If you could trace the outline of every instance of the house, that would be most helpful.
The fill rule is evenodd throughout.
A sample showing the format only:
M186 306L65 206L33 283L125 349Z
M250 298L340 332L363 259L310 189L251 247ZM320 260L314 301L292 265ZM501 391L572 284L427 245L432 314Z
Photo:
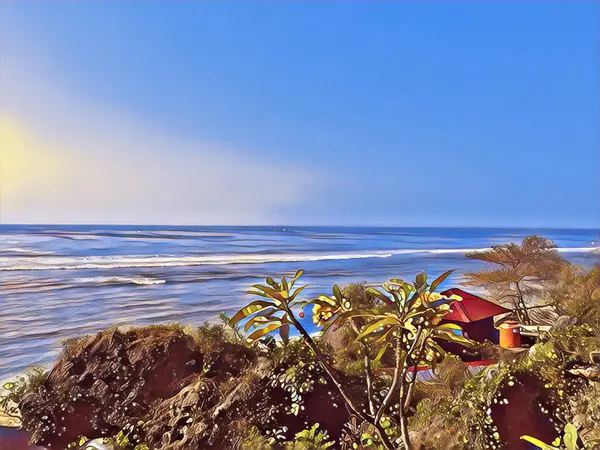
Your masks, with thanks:
M494 325L494 317L500 315L506 314L512 311L501 306L458 288L453 288L440 293L448 297L453 294L461 297L462 301L456 301L452 303L450 312L444 317L443 322L457 324L463 329L468 338L481 342L487 340L495 344L499 344L499 332Z

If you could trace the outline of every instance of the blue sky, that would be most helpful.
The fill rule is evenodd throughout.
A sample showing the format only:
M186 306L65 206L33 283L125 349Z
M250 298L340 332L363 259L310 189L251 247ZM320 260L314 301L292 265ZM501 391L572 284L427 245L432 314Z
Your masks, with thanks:
M0 219L4 223L308 224L329 225L597 227L600 222L600 107L600 5L596 2L347 2L181 2L15 3L0 4L0 38L2 45L2 143L3 170Z

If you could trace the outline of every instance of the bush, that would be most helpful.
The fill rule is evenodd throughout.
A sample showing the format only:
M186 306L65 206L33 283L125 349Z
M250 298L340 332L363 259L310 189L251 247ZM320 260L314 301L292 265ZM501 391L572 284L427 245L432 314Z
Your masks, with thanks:
M46 371L43 367L31 367L24 376L18 376L14 382L7 382L2 386L3 392L0 396L0 409L7 417L20 420L21 416L19 409L19 404L26 394L35 390L44 383Z

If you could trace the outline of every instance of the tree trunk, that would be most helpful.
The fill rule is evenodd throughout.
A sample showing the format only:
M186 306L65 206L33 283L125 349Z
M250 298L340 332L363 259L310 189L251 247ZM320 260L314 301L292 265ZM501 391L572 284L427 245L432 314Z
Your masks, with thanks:
M375 405L373 399L373 391L371 371L369 355L367 346L361 342L361 345L364 352L364 356L365 374L367 394L369 410L370 415L374 417L376 413ZM353 329L356 334L359 335L360 331L359 327L355 321L351 319L350 322Z
M400 419L401 434L401 437L404 447L405 450L412 450L412 445L410 441L410 438L408 428L408 421L404 413L402 411Z
M315 355L321 365L340 393L351 413L360 419L369 423L377 429L379 436L386 450L395 450L393 443L389 439L381 425L372 417L363 413L346 392L334 371L329 365L324 356L320 351L312 338L290 312L288 314L292 323L299 332L308 346Z
M425 350L427 340L428 340L431 333L428 333L422 343L418 351L418 355L417 359L415 363L413 377L410 382L405 396L404 402L402 406L406 413L411 404L415 386L417 377L418 366L419 362L422 358Z

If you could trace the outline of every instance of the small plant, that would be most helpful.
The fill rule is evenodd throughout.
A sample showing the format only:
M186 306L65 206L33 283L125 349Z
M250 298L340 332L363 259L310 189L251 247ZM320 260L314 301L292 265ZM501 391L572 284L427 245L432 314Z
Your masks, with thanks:
M543 450L561 450L561 448L568 450L583 450L578 444L578 432L574 425L567 423L564 429L564 434L562 439L563 447L558 447L561 443L560 437L553 441L551 445L545 443L536 438L527 435L521 436L521 439L531 443Z
M334 441L329 441L329 437L327 432L318 430L320 424L316 423L310 428L297 433L295 436L295 442L287 446L291 450L326 450L334 445Z
M42 367L32 367L25 376L18 376L14 382L6 382L2 387L2 392L0 395L0 409L7 417L20 420L21 416L18 405L26 394L39 386L44 382L46 370Z

